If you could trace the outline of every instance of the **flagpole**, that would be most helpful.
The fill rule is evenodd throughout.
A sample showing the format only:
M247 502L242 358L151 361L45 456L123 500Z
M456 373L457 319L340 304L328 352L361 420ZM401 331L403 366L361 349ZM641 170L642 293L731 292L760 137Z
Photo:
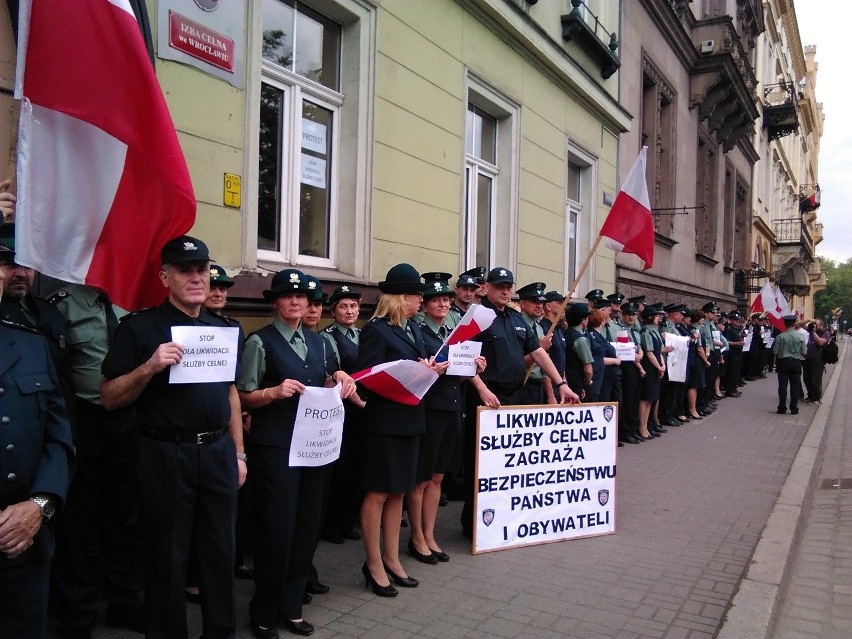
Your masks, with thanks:
M560 319L564 311L577 287L600 243L602 236L598 236L581 266L571 286L566 293L563 300L560 304L559 310L556 317ZM558 319L552 323L544 337L550 337L554 332ZM532 363L527 369L524 380L524 385L528 380L532 371L536 364Z

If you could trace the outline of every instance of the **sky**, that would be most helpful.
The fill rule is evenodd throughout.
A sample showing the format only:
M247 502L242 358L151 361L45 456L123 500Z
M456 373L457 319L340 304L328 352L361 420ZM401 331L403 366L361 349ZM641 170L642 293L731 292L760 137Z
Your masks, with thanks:
M816 248L817 255L841 262L852 258L852 216L845 207L852 201L852 115L849 110L852 105L852 86L848 72L850 50L849 27L852 16L852 3L848 0L794 0L802 45L817 45L815 60L818 65L816 91L817 100L823 104L825 122L820 151L818 180L821 188L821 205L817 213L817 221L823 223L823 240Z

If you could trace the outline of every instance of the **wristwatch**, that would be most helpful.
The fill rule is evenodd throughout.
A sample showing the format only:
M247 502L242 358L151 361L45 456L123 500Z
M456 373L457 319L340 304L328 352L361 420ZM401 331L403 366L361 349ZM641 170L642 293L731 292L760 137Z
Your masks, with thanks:
M556 383L556 388L557 388L568 385L567 381L563 380L562 381L557 384Z
M42 513L43 519L49 522L56 512L55 504L48 498L41 495L36 496L30 497L29 501L31 501L38 505Z
M247 457L246 453L242 453L238 452L236 455L237 459L242 461L247 462Z

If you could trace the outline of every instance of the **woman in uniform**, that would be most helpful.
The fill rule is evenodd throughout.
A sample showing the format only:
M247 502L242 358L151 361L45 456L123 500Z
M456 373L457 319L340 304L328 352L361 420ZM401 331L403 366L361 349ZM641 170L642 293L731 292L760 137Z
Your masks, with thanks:
M366 401L361 422L361 481L365 494L361 509L361 525L367 560L361 568L366 582L378 596L393 597L399 593L390 582L402 587L416 587L419 582L407 575L399 560L399 535L404 495L416 487L420 436L426 432L425 405L421 402L415 406L398 403L365 388L358 394ZM425 286L421 283L419 274L413 266L404 263L393 266L379 286L381 293L374 315L361 331L357 369L362 370L384 363L404 359L421 361L428 367L426 346L419 326L410 320L418 311ZM431 364L437 372L447 366Z
M249 608L251 630L260 639L277 638L276 626L279 619L294 634L307 635L314 633L314 627L302 618L303 597L319 532L324 472L323 467L290 467L289 454L299 397L306 386L331 386L341 382L343 398L355 392L355 384L345 372L327 370L322 339L314 331L306 329L302 323L312 289L308 278L297 269L286 269L276 274L264 296L276 312L274 321L250 336L246 341L241 362L241 374L237 385L243 407L252 411L252 445L249 456L255 483L256 537L255 560L255 593Z
M417 473L417 487L407 494L407 508L411 524L411 536L408 543L409 553L420 562L430 564L449 561L449 555L442 551L434 536L435 525L439 506L442 480L453 459L459 444L460 424L462 405L461 394L462 377L442 375L432 386L423 400L426 407L426 433L420 437L419 457ZM450 331L444 324L451 307L452 291L447 284L452 274L436 272L422 275L427 287L423 293L423 305L424 317L420 325L426 346L427 354L431 357L439 356L439 351ZM485 367L485 358L480 356L476 358L478 375ZM446 348L442 354L446 360Z
M665 363L662 355L663 341L658 328L664 313L653 306L646 306L641 315L643 323L642 337L643 341L642 347L645 356L642 362L645 373L642 377L639 407L639 438L649 440L658 435L651 435L648 429L649 418L653 404L659 400L661 381L665 372Z

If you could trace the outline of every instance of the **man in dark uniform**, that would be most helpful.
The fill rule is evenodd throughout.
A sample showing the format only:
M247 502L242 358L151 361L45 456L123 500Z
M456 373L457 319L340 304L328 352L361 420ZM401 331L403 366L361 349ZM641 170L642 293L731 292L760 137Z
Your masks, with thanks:
M0 633L5 637L37 638L45 636L50 562L54 550L53 535L47 524L64 502L72 472L74 457L70 426L56 375L45 339L34 330L0 320L0 462L0 562ZM0 300L5 272L0 269ZM9 252L0 247L0 257Z
M787 404L787 385L790 389L790 412L795 415L799 413L798 404L800 397L801 385L802 363L807 352L806 343L796 329L796 315L789 315L782 317L787 331L778 335L773 344L773 350L777 357L778 393L778 403L777 414L786 414Z
M201 383L169 384L171 368L182 360L184 347L172 339L172 327L227 328L227 323L202 308L209 291L210 258L206 244L195 238L184 236L166 242L162 250L161 282L168 291L168 299L161 305L126 317L102 365L101 402L109 411L134 404L140 428L138 475L141 503L143 539L145 544L147 633L149 637L185 637L187 633L184 587L190 543L194 533L198 553L204 636L208 638L235 636L234 558L234 530L238 487L245 480L246 470L239 399L233 380Z
M585 396L586 391L591 388L593 380L593 358L591 353L590 340L586 333L588 320L592 312L587 303L570 303L566 310L566 319L569 327L566 333L566 379L570 387L582 400Z
M543 306L546 299L544 295L545 283L541 282L534 282L518 289L519 303L522 316L534 337L545 351L549 351L552 343L552 335L545 335L545 331L539 322L544 316ZM534 365L530 357L526 355L525 362L528 368L532 364L532 368L523 388L523 397L519 403L530 405L540 404L544 403L545 396L543 386L544 373L539 366ZM560 377L564 374L560 372Z
M562 312L562 302L566 298L557 291L550 291L544 294L545 300L543 307L544 317L539 321L546 335L551 326L555 324L551 336L551 346L548 350L548 354L557 370L565 379L566 357L566 345L565 330L562 325L562 320L564 316ZM546 403L557 403L553 389L553 384L549 378L545 378L543 382Z
M526 368L524 356L529 354L532 359L553 382L560 403L576 403L580 399L569 387L533 334L520 313L508 306L512 296L514 277L511 271L501 266L490 270L484 286L485 297L481 302L484 307L492 309L496 314L496 318L489 328L478 335L474 340L482 342L482 354L488 363L488 367L480 376L472 378L471 385L479 394L482 404L492 407L521 404L523 396L522 391ZM461 517L464 536L471 536L473 528L473 496L475 464L475 430L465 427L466 488L465 503Z
M729 397L739 397L741 394L737 389L739 381L743 350L744 339L741 328L743 317L739 311L733 309L728 316L728 323L724 335L728 341L729 349L726 359L725 388L725 394Z
M57 549L52 573L51 610L57 617L62 637L84 639L91 636L102 594L107 603L106 624L113 627L127 627L141 632L144 628L143 575L140 551L138 500L135 485L135 470L138 433L129 410L109 412L100 403L101 366L118 326L118 317L125 314L124 310L113 306L105 292L82 284L67 284L48 300L61 314L66 324L68 357L75 403L74 440L77 452L77 469L71 484L63 516L56 525Z
M455 311L461 318L471 305L478 303L477 292L480 290L485 278L485 267L476 267L466 271L460 275L456 283L454 300L451 304L451 310Z

